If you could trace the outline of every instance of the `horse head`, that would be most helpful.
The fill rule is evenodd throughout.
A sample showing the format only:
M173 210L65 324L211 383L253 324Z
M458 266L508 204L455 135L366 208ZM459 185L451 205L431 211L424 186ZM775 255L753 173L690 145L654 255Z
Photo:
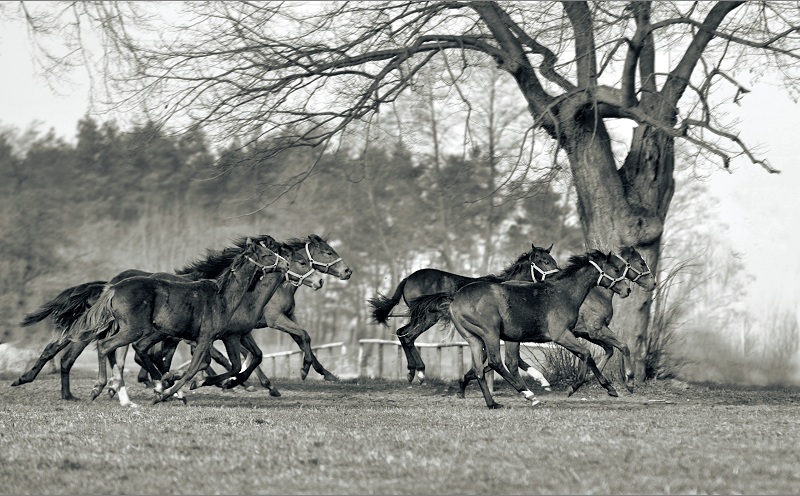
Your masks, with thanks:
M638 285L647 291L653 291L656 286L656 281L655 276L650 270L646 262L638 251L632 246L620 248L620 256L626 264L626 268L625 277Z
M284 247L280 253L288 258L289 268L286 274L286 281L296 287L305 285L315 290L320 289L324 283L323 279L306 258L300 251L291 249L290 247Z
M630 281L625 276L627 262L623 259L612 252L605 254L597 250L593 250L589 256L589 262L598 270L599 274L596 285L611 290L620 295L621 298L625 298L631 294Z
M353 272L333 248L322 238L314 233L308 236L305 245L305 254L313 269L325 274L332 274L342 280L348 280Z
M548 248L537 247L533 244L531 244L531 250L529 253L528 258L530 265L531 275L533 282L537 282L544 281L547 276L555 273L560 270L557 263L550 254L553 244Z

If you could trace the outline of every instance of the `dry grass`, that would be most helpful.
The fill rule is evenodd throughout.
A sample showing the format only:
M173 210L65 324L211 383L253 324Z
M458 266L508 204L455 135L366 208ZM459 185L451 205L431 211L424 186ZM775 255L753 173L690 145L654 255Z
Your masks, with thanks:
M19 494L211 494L223 493L322 494L723 493L795 493L800 485L799 389L738 389L692 386L685 390L668 382L650 383L634 394L612 399L594 384L568 400L562 391L542 396L543 405L531 409L509 389L498 383L497 399L512 409L488 411L476 385L467 390L467 399L457 399L454 384L437 383L409 388L405 382L366 381L337 383L278 381L284 396L272 399L266 392L223 392L212 387L190 393L188 406L177 403L150 405L148 392L138 385L131 385L132 399L142 407L128 410L102 396L95 403L59 401L58 377L49 375L19 389L6 386L14 378L6 376L0 391L0 492ZM73 380L73 391L86 398L93 380L84 373Z

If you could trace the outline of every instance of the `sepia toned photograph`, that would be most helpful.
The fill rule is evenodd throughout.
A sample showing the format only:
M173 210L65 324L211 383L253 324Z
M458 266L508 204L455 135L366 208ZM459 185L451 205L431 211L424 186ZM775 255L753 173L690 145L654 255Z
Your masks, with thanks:
M800 3L766 1L325 1L0 1L0 495L237 494L321 495L652 494L800 494L800 103Z

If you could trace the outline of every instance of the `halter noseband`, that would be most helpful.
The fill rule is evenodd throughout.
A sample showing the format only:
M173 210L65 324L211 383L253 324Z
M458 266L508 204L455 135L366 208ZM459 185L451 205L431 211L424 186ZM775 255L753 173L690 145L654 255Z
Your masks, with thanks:
M531 268L531 275L533 282L537 282L534 270L541 275L541 281L545 280L546 276L560 271L556 268L546 271L543 270L537 266L533 262L530 264Z
M625 279L624 275L617 278L614 278L609 275L596 263L592 260L589 260L589 263L593 265L599 272L599 276L596 285L608 289L612 289L615 284ZM607 287L602 285L601 283L604 278L610 279L611 283Z
M305 249L308 259L311 264L313 272L314 265L317 265L323 267L324 271L320 271L326 274L328 273L328 269L333 265L341 261L342 261L342 257L337 257L334 261L327 263L320 262L315 260L311 254L309 247L309 241L305 245Z
M279 261L282 260L286 261L288 266L288 261L282 256L266 247L266 246L263 242L259 242L260 245L272 253L275 257L273 264L269 265L265 265L247 255L243 257L258 267L262 272L261 280L269 272L271 272L278 268Z
M631 279L632 282L637 282L640 278L650 274L652 274L645 261L645 267L647 268L643 273L632 267L632 266L627 260L623 258L619 255L615 253L614 255L625 263L625 268L621 277L623 278L627 276L627 272L630 270L636 274L635 278Z

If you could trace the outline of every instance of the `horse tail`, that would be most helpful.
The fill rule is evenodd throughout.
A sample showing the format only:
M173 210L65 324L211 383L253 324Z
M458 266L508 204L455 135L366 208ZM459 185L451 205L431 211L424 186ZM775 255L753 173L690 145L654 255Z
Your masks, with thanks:
M437 293L416 298L408 302L410 319L409 328L414 329L420 326L428 328L438 322L442 322L447 333L444 339L449 341L454 335L455 331L450 314L449 309L454 297L453 293Z
M115 289L113 285L106 285L102 293L97 300L75 323L71 328L72 338L77 341L88 341L110 336L114 334L118 331L119 327L113 315L112 300L115 293Z
M382 294L378 293L378 296L369 299L368 302L373 308L372 315L374 322L388 326L388 320L391 311L400 301L402 297L407 278L405 278L398 284L392 297L390 298Z
M24 327L37 323L52 315L53 321L62 334L68 329L83 315L102 292L106 281L94 281L65 289L55 297L41 306L38 310L25 316L21 324Z

